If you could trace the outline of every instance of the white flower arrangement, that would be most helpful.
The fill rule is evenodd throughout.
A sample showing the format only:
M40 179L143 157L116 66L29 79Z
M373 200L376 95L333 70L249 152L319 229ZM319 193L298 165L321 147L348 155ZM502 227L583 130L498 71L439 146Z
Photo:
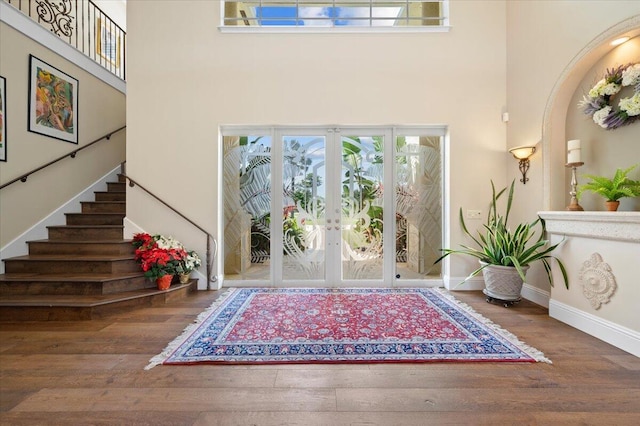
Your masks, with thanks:
M584 97L580 104L586 114L591 116L594 122L604 129L611 130L633 122L640 117L640 63L623 65L616 68L609 69L603 78L596 83L594 87L589 90L588 95ZM634 87L634 94L630 97L622 98L618 103L618 109L614 108L611 103L611 97L619 93L625 87Z
M186 258L183 259L182 263L183 273L189 273L200 266L201 266L201 261L198 255L195 251L188 251Z
M177 249L184 248L182 244L177 240L171 236L155 235L154 238L159 248L164 249Z

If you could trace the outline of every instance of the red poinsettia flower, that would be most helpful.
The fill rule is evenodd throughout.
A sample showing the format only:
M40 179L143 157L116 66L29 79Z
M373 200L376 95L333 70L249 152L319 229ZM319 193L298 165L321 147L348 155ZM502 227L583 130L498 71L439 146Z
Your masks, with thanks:
M134 235L132 241L132 245L136 247L135 254L135 260L139 262L146 276L150 278L155 279L165 275L174 275L178 273L181 264L188 254L182 245L173 239L168 239L160 235L152 235L145 233L139 233ZM172 241L172 246L167 247L167 241ZM158 243L159 239L164 244L161 248Z

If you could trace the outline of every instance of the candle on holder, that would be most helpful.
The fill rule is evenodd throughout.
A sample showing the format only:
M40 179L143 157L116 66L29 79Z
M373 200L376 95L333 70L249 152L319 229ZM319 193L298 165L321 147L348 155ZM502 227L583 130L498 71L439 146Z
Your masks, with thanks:
M568 153L567 162L568 164L577 163L581 162L581 140L569 140L567 143L567 147Z

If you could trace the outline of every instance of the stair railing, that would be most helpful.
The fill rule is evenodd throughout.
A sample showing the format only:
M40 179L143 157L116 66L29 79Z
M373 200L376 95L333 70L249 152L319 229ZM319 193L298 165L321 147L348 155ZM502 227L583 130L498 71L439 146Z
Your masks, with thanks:
M26 173L0 186L0 190L18 181L22 182L26 182L29 176L54 164L68 157L75 158L77 153L95 144L104 140L110 140L111 136L116 133L121 131L127 127L123 126L83 146L68 153L49 162Z
M217 276L212 274L213 268L213 264L218 249L216 240L209 232L166 202L152 192L124 173L120 175L128 180L130 187L138 186L141 189L189 223L206 235L207 240L206 243L206 255L207 263L206 261L207 285L207 290L211 290L211 283L217 281ZM213 252L212 249L212 243L213 245Z
M126 80L126 33L117 23L90 0L4 0L61 39L68 43L112 73L123 80Z

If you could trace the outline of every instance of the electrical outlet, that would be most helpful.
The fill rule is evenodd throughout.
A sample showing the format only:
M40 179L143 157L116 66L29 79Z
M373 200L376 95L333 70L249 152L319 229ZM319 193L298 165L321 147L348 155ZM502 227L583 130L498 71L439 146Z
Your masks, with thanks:
M480 211L482 210L467 210L466 215L467 219L481 219L482 212Z

